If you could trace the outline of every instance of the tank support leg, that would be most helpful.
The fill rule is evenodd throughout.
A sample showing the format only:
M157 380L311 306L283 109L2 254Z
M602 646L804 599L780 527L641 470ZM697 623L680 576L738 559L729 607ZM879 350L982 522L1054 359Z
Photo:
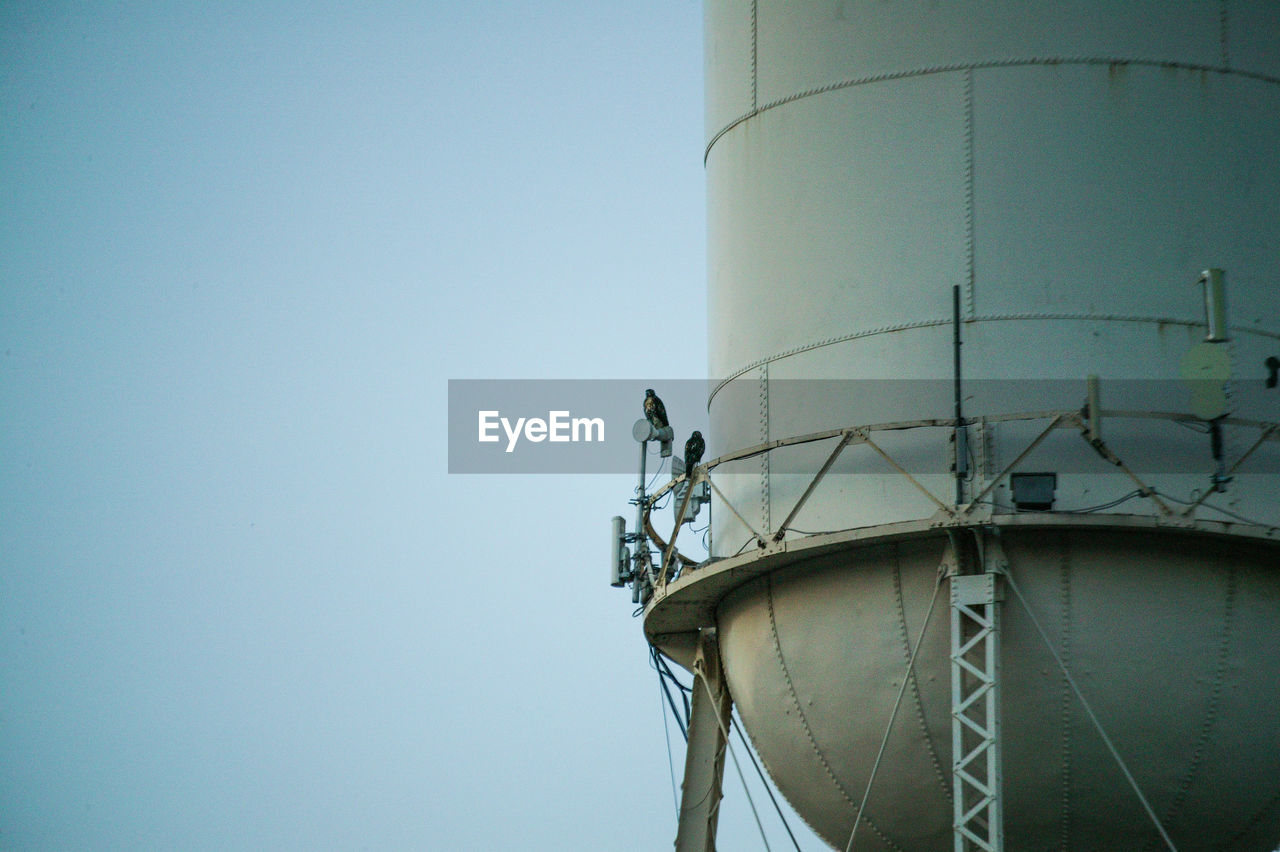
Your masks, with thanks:
M954 839L954 852L1004 852L1000 720L1000 575L987 566L985 573L951 575L951 648ZM986 549L988 559L999 554L999 545L991 542Z
M718 647L714 630L705 629L700 633L695 660L695 674L677 834L675 844L676 852L714 852L719 808L722 795L722 783L732 702L722 675Z

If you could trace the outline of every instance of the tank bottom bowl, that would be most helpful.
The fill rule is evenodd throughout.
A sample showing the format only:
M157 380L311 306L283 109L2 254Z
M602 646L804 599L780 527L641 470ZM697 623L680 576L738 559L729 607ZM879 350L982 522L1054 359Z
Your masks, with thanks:
M1034 615L1178 849L1273 850L1280 837L1280 551L1264 542L1159 531L1007 530L1000 539L1024 604L1005 583L1002 619L1001 687L1006 848L1022 850L1163 849L1156 828L1029 617ZM948 581L937 579L947 540L936 536L857 546L764 574L726 595L716 615L725 675L747 730L779 788L815 831L837 848L844 849L916 642L921 645L874 780L855 848L936 851L952 845L950 611Z

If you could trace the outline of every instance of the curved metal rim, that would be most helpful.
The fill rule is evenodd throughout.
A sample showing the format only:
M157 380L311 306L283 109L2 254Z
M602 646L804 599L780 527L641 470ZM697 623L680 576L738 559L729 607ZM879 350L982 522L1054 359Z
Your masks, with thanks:
M1086 515L1061 513L994 515L983 519L921 519L766 543L756 551L712 562L657 589L645 608L644 629L648 640L661 648L669 639L715 625L715 612L721 600L734 589L764 574L793 565L798 565L832 552L884 544L910 538L945 538L948 530L969 527L1020 529L1086 529L1142 532L1155 530L1183 535L1205 536L1280 547L1280 529L1206 520L1174 521L1147 515Z

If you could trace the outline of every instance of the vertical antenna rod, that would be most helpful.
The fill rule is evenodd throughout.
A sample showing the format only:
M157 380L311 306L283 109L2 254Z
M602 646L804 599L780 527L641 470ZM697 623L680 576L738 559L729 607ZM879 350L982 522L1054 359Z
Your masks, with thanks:
M633 591L633 602L640 603L644 601L643 585L645 562L648 556L648 549L644 524L644 515L646 495L646 469L647 439L639 442L640 450L638 484L636 490L637 497L635 501L637 506L635 533L636 548L633 557L633 565L632 572L634 580Z

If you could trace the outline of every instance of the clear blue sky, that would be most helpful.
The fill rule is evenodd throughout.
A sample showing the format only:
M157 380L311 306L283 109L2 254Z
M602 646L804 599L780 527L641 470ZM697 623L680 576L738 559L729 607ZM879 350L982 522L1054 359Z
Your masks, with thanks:
M607 587L607 518L626 509L630 477L446 475L446 383L449 378L699 378L706 369L701 8L695 0L649 3L11 3L0 5L0 684L0 847L8 849L665 849L675 830L656 683L626 594ZM759 848L737 781L727 780L723 847ZM675 344L667 332L674 317L694 331Z
M701 0L406 0L399 2L0 1L0 850L50 850L670 850L676 828L658 686L628 593L608 587L608 519L630 513L631 475L451 476L446 472L447 381L465 379L698 379L707 376ZM731 763L719 834L725 852L764 848ZM756 784L754 789L774 850L791 848ZM791 817L805 851L823 846Z

